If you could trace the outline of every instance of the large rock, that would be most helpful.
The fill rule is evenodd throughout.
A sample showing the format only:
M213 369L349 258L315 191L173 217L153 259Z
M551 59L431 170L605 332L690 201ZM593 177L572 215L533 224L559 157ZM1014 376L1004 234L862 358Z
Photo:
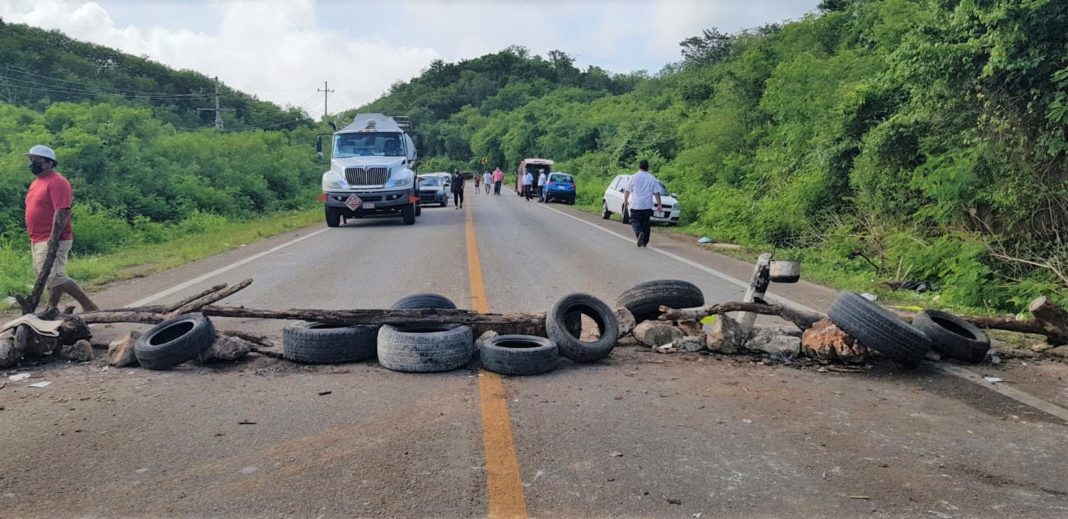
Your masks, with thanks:
M1045 351L1046 354L1051 355L1062 358L1068 358L1068 345L1063 346L1059 346Z
M17 327L14 339L14 346L17 354L22 355L35 357L47 355L59 350L59 338L39 335L28 325L22 324Z
M705 342L707 349L714 352L726 354L731 354L736 353L744 341L746 333L737 321L725 314L716 314L716 320L711 326L709 330L705 332Z
M636 325L635 317L633 315L627 308L623 307L615 308L615 313L619 327L619 337L623 337L632 332Z
M252 342L236 337L219 334L213 343L201 358L204 362L221 360L222 361L233 361L245 357L255 346Z
M86 362L91 360L93 355L92 347L89 341L83 339L77 341L73 344L63 345L59 352L60 358L76 362Z
M126 336L109 344L108 349L108 364L112 366L120 367L138 364L134 351L134 345L136 341L141 335L140 331L132 330Z
M799 354L801 347L801 339L787 334L782 331L768 328L755 328L748 339L745 344L745 348L751 351L757 351L775 355L780 355L789 358L793 358Z
M15 366L21 358L14 346L14 343L12 339L0 339L0 369L5 369Z
M704 337L698 336L687 335L675 340L672 344L675 348L681 351L690 352L698 352L706 348Z
M655 321L645 321L635 326L632 333L636 340L643 345L654 348L674 341L684 336L683 332L677 328L665 322Z
M867 355L867 349L853 338L837 327L828 319L823 319L804 332L802 338L802 350L805 356L824 361L840 361L847 364L854 364L863 362Z

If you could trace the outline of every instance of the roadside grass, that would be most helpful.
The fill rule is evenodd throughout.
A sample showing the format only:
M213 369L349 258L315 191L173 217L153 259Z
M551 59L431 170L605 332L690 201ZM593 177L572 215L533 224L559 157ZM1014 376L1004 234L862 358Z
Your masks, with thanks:
M258 240L319 222L322 218L321 208L278 213L251 220L221 222L210 229L175 237L159 243L132 245L111 253L71 256L68 266L68 274L83 286L89 288L110 282L145 276L252 243ZM9 296L15 292L29 294L35 279L28 245L7 240L0 242L0 291ZM0 310L17 305L12 298L6 297L0 301Z

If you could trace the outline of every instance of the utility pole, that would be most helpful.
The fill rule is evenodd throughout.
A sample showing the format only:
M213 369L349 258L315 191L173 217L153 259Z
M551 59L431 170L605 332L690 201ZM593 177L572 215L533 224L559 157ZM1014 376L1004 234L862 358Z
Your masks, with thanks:
M317 92L324 92L324 114L323 116L325 120L328 114L327 106L328 108L328 94L336 91L328 89L328 82L324 81L324 89L317 89Z
M222 131L224 128L224 123L221 115L222 111L235 112L236 110L232 108L220 108L220 87L217 75L214 79L215 83L215 94L214 96L215 108L197 108L198 112L211 111L215 113L215 126L217 131Z

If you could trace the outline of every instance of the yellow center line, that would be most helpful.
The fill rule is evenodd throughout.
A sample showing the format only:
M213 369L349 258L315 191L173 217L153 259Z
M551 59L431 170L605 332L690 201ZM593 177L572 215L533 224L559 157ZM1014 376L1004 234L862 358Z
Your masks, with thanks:
M487 489L490 518L527 518L527 513L515 444L512 433L505 391L500 376L492 372L481 371L479 381L487 480ZM471 205L467 204L465 212L467 253L471 288L472 308L480 313L489 310L475 236Z

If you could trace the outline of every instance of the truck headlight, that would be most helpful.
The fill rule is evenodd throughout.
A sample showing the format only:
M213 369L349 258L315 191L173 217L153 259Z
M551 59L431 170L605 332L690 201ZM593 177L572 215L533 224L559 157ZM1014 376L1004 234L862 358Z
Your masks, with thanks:
M326 183L326 187L329 188L342 188L343 186L342 182L338 180L327 180Z

